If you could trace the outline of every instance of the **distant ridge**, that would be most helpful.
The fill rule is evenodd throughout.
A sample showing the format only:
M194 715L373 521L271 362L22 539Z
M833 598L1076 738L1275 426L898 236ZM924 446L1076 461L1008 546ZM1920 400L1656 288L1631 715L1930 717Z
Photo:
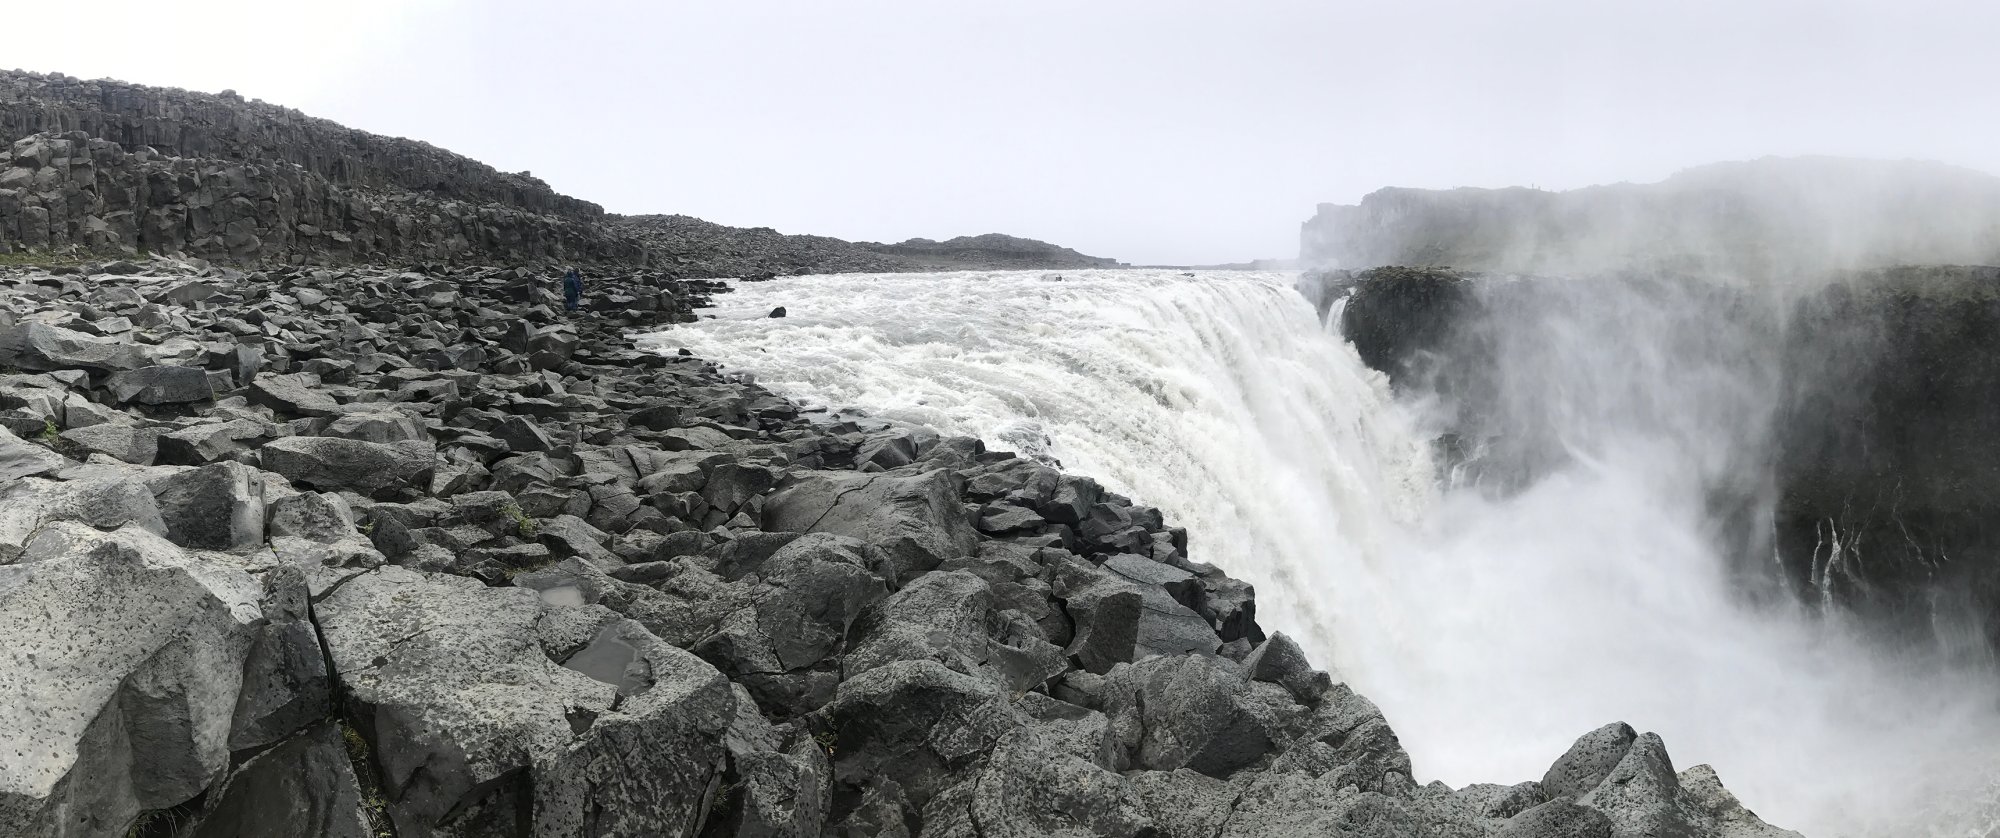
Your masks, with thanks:
M966 270L1065 269L1121 266L1116 260L1089 256L1045 242L998 234L960 237L941 242L918 238L895 244L847 241L824 236L782 234L770 228L737 228L683 215L611 216L610 227L643 243L653 260L653 267L687 278L756 277L822 273L859 272L881 273Z

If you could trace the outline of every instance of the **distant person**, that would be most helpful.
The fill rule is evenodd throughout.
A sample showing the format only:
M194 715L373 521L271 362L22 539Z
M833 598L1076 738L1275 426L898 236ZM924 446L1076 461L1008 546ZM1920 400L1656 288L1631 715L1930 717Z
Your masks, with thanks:
M583 292L583 283L579 271L575 268L570 268L564 277L563 286L566 313L578 310Z

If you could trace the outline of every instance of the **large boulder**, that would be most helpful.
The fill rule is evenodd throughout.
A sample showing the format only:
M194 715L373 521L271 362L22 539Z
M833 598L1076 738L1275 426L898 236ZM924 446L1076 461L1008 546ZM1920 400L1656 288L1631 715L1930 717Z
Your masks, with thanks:
M324 416L340 410L339 402L322 389L319 377L308 372L280 375L264 375L250 382L249 393L251 400L284 413L300 416Z
M0 633L9 639L0 656L0 749L11 756L0 762L0 835L117 836L143 811L174 807L207 789L230 765L229 734L245 660L257 633L262 586L248 572L190 556L156 534L131 525L106 534L78 522L46 525L32 540L20 564L0 567Z
M149 362L141 348L129 342L96 336L54 326L39 321L29 320L0 329L0 366L33 371L51 371L80 369L106 373L140 368Z
M793 540L755 564L734 564L722 569L737 581L751 583L744 606L722 618L715 631L692 646L692 650L747 687L760 704L792 715L814 709L830 698L842 675L834 659L849 638L849 631L866 608L888 594L887 586L878 574L880 559L871 568L871 551L857 540L817 533Z
M437 464L435 449L423 442L376 443L325 437L288 437L268 443L258 450L262 466L300 485L324 491L353 490L366 496L411 487L427 487Z
M165 536L169 531L153 496L143 483L118 477L105 476L65 481L58 481L29 477L0 482L0 565L14 561L20 557L34 534L44 526L57 521L73 521L108 531L129 525Z
M349 756L334 724L320 724L254 756L232 770L212 794L199 823L187 834L192 838L294 838L299 835L320 838L376 838Z
M895 560L896 583L932 569L946 559L972 555L977 551L978 534L969 523L953 478L947 472L938 471L919 474L811 472L792 478L765 500L762 528L770 531L823 532L852 537L880 546Z
M706 813L708 789L722 767L723 739L735 700L724 677L697 658L661 642L639 626L594 606L575 606L526 588L489 588L475 580L387 566L358 575L326 595L314 608L352 717L371 744L397 834L411 836L500 833L563 836L693 835Z
M71 464L69 460L49 449L24 441L5 428L0 426L0 482L36 475L51 475Z
M1161 834L1144 800L1127 779L1081 757L1051 746L1037 731L1022 728L1007 735L995 748L984 769L931 801L924 811L924 835L940 838L1040 838L1044 836L1101 836L1105 838L1154 838Z
M1068 663L1060 646L1050 643L1036 624L1014 611L1002 609L985 581L969 572L937 572L923 575L868 612L855 631L856 639L842 661L847 677L898 661L928 659L937 661L956 671L981 677L1012 693L1024 692L1067 670Z
M213 387L207 371L198 368L181 366L148 366L133 370L115 372L106 379L105 387L112 401L119 404L163 405L182 404L208 401L214 397Z
M222 462L154 479L149 485L170 539L183 547L222 550L243 550L261 546L265 542L266 528L264 473L235 462Z

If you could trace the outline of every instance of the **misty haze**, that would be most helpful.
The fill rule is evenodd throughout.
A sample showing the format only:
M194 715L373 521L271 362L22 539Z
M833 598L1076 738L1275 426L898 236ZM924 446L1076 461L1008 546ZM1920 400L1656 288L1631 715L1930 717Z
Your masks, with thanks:
M0 838L587 838L1084 838L1979 838L2000 832L2000 152L1988 137L1998 11L1973 3L1265 3L572 3L358 0L337 4L107 2L84 29L47 17L16 20L0 68L0 637Z

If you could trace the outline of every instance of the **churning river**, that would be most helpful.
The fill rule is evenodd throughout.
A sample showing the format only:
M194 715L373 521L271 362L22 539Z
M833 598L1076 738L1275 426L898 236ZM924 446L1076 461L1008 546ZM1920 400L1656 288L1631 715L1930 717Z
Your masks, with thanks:
M1412 756L1420 782L1513 782L1537 778L1581 734L1616 719L1662 734L1678 768L1710 763L1733 792L1769 822L1814 836L2000 835L2000 705L1991 673L1880 649L1843 621L1782 604L1754 605L1732 591L1726 562L1703 536L1706 510L1674 474L1702 462L1683 435L1652 436L1649 427L1590 429L1592 439L1617 441L1503 498L1441 487L1429 453L1422 403L1400 402L1280 272L1083 271L811 276L737 285L702 322L648 337L660 349L684 347L808 404L847 407L983 438L990 447L1047 455L1165 513L1190 533L1191 554L1257 586L1262 626L1286 633L1382 708ZM1677 379L1639 369L1624 382L1667 389ZM1661 391L1657 403L1672 411L1677 393Z

